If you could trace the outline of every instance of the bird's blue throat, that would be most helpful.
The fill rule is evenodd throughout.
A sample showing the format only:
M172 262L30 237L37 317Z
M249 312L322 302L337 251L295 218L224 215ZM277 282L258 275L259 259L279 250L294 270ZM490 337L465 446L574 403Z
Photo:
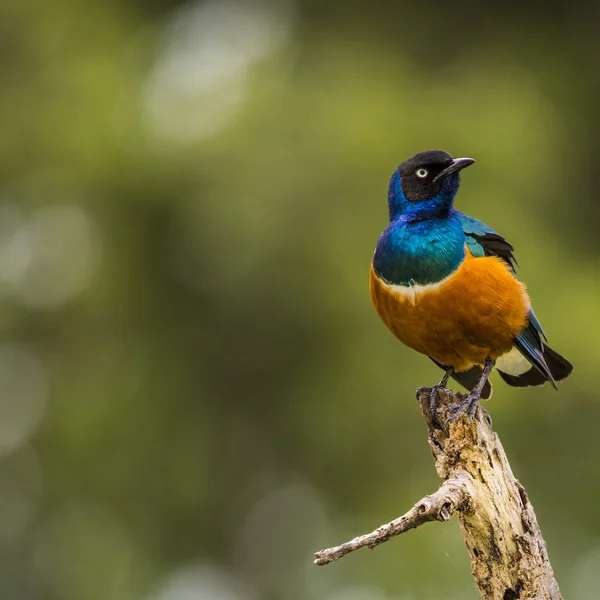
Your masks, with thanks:
M388 283L407 286L418 284L422 285L439 282L454 272L463 261L465 254L465 235L457 213L453 207L453 201L458 189L459 181L458 176L449 178L442 186L438 195L433 198L417 201L408 201L403 193L399 174L395 172L391 180L388 194L390 222L379 239L373 261L373 266L377 274Z

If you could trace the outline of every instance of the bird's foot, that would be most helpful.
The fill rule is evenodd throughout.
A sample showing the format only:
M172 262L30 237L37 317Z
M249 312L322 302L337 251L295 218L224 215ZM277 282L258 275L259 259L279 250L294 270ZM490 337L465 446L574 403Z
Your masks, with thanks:
M471 421L474 419L479 408L483 413L490 428L492 424L492 420L489 414L480 404L480 395L478 394L471 393L464 396L457 402L449 406L444 412L444 417L450 415L446 420L443 427L447 428L449 424L456 421L466 413Z
M437 409L440 398L440 392L443 392L452 402L454 398L452 389L447 388L443 385L438 384L430 388L426 387L419 388L417 391L417 400L421 394L426 393L429 395L429 409L431 417L431 422L434 423L437 421Z
M444 412L444 417L450 415L446 420L443 427L447 427L449 424L458 420L462 415L467 414L472 421L477 411L479 404L479 395L473 394L468 394L464 396L457 402L449 406Z

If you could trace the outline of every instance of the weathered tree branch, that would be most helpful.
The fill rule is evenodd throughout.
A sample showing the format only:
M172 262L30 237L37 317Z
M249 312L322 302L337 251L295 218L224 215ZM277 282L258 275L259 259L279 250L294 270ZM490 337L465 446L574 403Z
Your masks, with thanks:
M428 521L448 521L455 511L470 555L473 576L484 600L515 600L519 599L562 600L533 508L522 485L515 479L499 439L481 409L473 421L465 417L450 425L448 432L430 418L428 390L422 390L419 395L421 409L429 428L429 444L434 456L438 474L444 481L437 492L420 500L404 515L366 535L360 536L339 546L319 551L315 555L315 564L324 565L362 547L373 548L394 536L419 526ZM451 395L440 391L440 412L451 403Z
M429 521L448 521L457 508L461 508L468 501L467 478L460 475L455 479L445 481L434 494L424 497L418 502L404 515L387 524L381 526L373 532L355 538L339 546L320 551L315 554L315 564L324 565L336 560L353 551L363 547L373 548L395 536L417 527Z

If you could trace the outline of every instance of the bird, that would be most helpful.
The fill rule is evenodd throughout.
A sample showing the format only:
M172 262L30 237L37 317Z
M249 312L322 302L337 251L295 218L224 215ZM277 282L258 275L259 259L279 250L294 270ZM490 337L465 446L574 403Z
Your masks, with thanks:
M572 373L573 365L549 346L543 329L533 310L525 285L517 279L514 248L508 241L488 225L455 209L454 202L459 188L461 171L476 162L471 158L454 158L444 150L428 150L416 154L398 166L391 176L388 191L389 223L378 240L370 268L369 286L371 299L377 314L390 331L407 346L428 357L445 371L441 381L430 389L429 408L435 420L440 389L445 389L450 377L469 391L446 409L447 425L466 413L472 420L477 413L480 399L489 399L493 393L489 377L494 367L506 383L515 387L538 386L548 382L554 387Z

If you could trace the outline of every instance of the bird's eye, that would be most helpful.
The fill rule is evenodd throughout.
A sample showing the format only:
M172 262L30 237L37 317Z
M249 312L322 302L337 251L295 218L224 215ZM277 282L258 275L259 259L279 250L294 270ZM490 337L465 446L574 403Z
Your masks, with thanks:
M423 168L418 168L415 173L417 177L423 179L427 177L429 173L427 169Z

